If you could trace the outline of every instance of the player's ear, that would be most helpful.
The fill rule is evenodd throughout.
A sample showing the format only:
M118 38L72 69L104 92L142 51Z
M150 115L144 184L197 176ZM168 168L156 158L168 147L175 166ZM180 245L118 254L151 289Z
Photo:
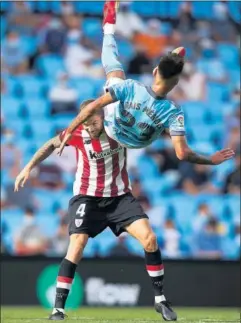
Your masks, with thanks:
M158 71L158 67L155 67L153 71L153 76L155 77L157 75Z

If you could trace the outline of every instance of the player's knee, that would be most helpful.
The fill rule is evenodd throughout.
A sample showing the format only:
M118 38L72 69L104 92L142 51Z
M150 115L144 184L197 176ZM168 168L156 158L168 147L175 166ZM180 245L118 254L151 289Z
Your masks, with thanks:
M88 240L88 236L80 234L73 234L75 235L71 235L70 240L69 246L66 258L71 261L75 263L78 263L82 257L84 249L86 245Z
M145 251L149 252L153 252L156 251L157 247L157 241L156 236L152 231L148 233L143 240L143 246L145 250Z

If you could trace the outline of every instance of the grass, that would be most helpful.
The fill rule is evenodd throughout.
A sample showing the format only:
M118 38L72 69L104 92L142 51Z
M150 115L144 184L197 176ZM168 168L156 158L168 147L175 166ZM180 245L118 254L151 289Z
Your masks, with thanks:
M84 307L77 310L68 312L68 317L65 321L73 321L83 323L133 323L137 322L140 323L163 322L162 318L151 308L97 308ZM178 322L189 323L199 323L232 322L240 322L240 312L236 309L225 309L221 308L217 309L191 308L178 308L176 309L178 316ZM50 312L39 307L2 307L1 312L1 323L17 323L48 322L47 318Z

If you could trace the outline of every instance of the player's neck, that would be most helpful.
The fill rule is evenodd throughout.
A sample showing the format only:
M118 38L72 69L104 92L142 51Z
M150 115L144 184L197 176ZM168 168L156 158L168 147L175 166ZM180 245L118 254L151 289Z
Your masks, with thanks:
M151 88L152 88L152 89L157 96L162 97L166 96L168 92L165 85L164 84L160 82L161 83L154 83Z

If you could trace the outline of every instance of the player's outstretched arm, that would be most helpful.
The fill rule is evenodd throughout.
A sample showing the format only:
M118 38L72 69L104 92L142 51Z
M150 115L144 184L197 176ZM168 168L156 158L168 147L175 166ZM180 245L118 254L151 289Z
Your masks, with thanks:
M30 175L30 173L33 168L44 160L52 154L55 149L60 147L61 143L59 136L56 136L48 141L36 152L32 158L24 168L19 174L16 179L15 182L15 186L14 190L15 192L19 190L20 186L23 187Z
M89 104L82 110L80 112L76 118L73 121L68 128L64 137L61 144L58 154L61 155L62 152L67 142L70 138L72 134L76 129L79 125L83 124L87 119L100 109L111 103L115 102L110 93L107 93L102 96Z
M218 165L229 159L233 158L235 154L233 150L229 148L224 149L217 152L210 156L203 156L196 153L190 149L187 143L186 138L185 136L171 136L172 140L175 151L177 156L179 160L182 160L187 161L191 163L207 165Z

